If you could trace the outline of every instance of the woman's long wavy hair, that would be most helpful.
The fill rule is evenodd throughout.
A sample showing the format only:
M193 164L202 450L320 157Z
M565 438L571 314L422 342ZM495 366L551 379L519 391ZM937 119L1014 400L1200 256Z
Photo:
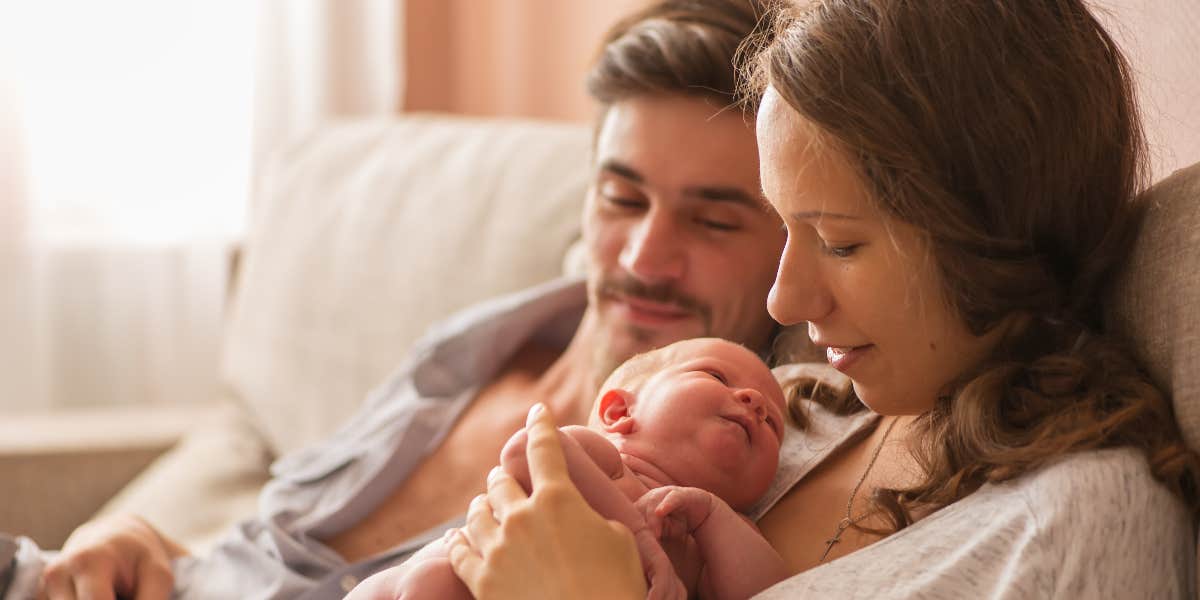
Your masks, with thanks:
M1198 459L1182 442L1168 401L1121 348L1103 335L1100 316L1105 284L1128 251L1143 211L1137 196L1146 185L1146 152L1130 68L1113 39L1080 0L959 0L954 2L897 0L827 0L779 10L772 33L761 40L748 80L759 95L768 84L820 133L829 146L844 151L884 212L925 232L949 303L977 336L1003 324L1007 333L991 358L949 384L933 410L918 418L914 451L925 478L908 489L881 489L873 498L896 530L910 524L914 514L956 502L986 484L1020 476L1072 451L1125 446L1142 449L1155 476L1186 501L1196 514ZM861 404L826 395L837 413L863 409Z

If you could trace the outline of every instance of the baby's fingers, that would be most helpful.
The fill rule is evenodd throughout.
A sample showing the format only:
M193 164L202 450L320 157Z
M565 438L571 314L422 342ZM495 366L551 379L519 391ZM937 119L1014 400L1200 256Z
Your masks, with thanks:
M636 509L642 514L647 526L657 539L661 539L662 533L662 517L665 515L659 512L660 505L669 490L666 488L657 488L648 491L636 500L635 505Z
M655 514L661 517L665 517L675 512L686 505L690 496L686 488L681 488L671 487L669 488L659 488L666 490L659 501L655 509Z
M712 511L712 495L696 488L682 487L671 487L658 502L653 512L654 516L664 519L670 518L664 527L667 531L666 535L673 535L680 536L689 534L702 525Z

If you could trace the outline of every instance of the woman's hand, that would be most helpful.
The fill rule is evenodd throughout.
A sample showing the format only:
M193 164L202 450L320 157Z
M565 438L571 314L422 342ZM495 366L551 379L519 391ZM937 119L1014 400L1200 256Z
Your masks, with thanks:
M43 572L38 599L112 599L118 596L144 600L166 600L172 593L173 579L170 560L187 553L185 549L163 537L147 523L139 518L130 516L115 516L87 523L72 533L58 556L48 564Z
M633 535L621 524L603 519L592 509L571 482L556 429L547 411L540 403L531 409L528 421L527 455L533 493L528 496L518 483L501 469L489 474L487 494L477 497L470 506L465 529L450 533L450 559L455 571L477 598L484 600L527 599L559 600L563 598L642 599L646 597L646 585Z

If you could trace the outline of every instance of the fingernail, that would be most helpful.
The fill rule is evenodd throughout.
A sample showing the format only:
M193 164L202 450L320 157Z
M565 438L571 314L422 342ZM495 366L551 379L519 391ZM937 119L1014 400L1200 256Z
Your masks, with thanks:
M529 412L529 417L533 418L539 415L545 408L544 404L539 402L532 406Z
M454 536L456 532L456 528L449 528L444 532L443 536L443 540L449 540Z
M502 469L498 466L492 468L489 472L487 476L487 481L490 483L497 477L501 474Z

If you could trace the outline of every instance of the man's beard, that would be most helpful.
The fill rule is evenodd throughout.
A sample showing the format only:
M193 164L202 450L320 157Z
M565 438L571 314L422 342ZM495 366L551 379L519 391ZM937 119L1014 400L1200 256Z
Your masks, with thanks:
M700 331L688 337L709 337L713 335L711 307L695 298L680 291L672 284L646 284L628 276L622 277L604 277L598 281L595 302L601 302L605 299L618 299L626 297L646 300L667 305L686 313L696 316L700 324ZM665 339L655 344L659 331L629 323L605 322L605 333L594 348L593 365L603 381L619 365L637 353L646 352L681 339ZM625 348L617 348L616 339L626 340Z

